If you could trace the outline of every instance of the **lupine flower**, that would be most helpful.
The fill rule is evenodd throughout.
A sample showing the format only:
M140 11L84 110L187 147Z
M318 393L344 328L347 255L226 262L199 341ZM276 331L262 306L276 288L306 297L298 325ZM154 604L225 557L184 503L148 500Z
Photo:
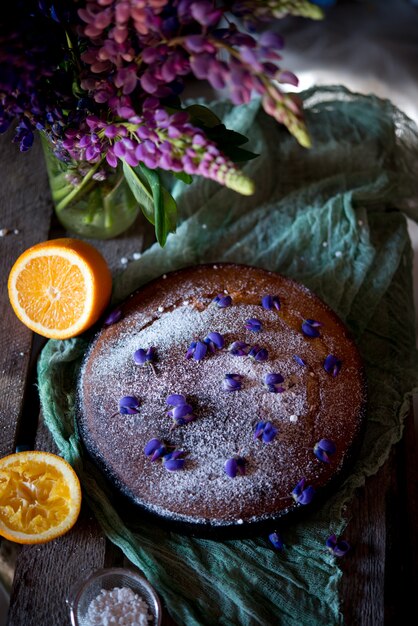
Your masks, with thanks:
M247 356L258 362L262 362L267 360L268 358L268 353L267 349L263 348L258 345L253 345L255 346L252 346Z
M326 546L331 553L335 556L340 557L345 555L351 548L350 544L346 541L342 539L337 539L336 534L331 534L326 541Z
M323 325L322 323L312 319L307 319L303 321L302 326L302 331L305 336L312 338L316 338L320 336L320 331L317 329Z
M230 392L238 391L242 389L242 384L243 376L238 374L226 374L222 382L222 387L225 391Z
M237 356L247 356L251 350L251 346L248 344L242 341L235 341L229 346L228 350L232 355Z
M328 355L325 360L323 366L326 372L330 374L334 377L336 377L339 373L341 369L342 365L342 361L333 355Z
M329 463L331 459L329 457L333 455L336 450L336 446L334 442L328 439L322 439L316 443L313 449L314 453L318 459L324 462Z
M133 357L135 363L142 366L147 366L151 368L154 374L156 374L155 369L153 363L156 357L156 352L154 347L151 347L146 350L142 348L135 351Z
M293 355L293 359L300 365L302 366L306 366L307 365L306 361L299 356L297 355Z
M243 457L239 456L234 456L226 461L224 466L224 470L227 475L231 478L236 478L237 474L241 475L245 475L246 471L246 461Z
M278 310L280 310L281 306L280 300L278 296L267 295L262 297L261 303L264 309L270 310L274 308Z
M193 357L194 360L199 361L203 359L206 355L208 348L207 344L201 341L197 341L191 343L186 353L185 358L189 359Z
M285 388L280 385L285 381L282 375L278 373L270 373L265 376L264 380L264 384L270 392L275 393L281 393L285 391Z
M134 396L124 396L119 401L119 411L121 415L128 414L139 414L139 409L140 403L138 399Z
M174 423L172 428L184 425L194 420L196 416L193 413L193 409L191 405L187 403L186 397L180 394L171 394L166 401L167 404L172 407L167 413L168 416L172 418Z
M153 438L145 445L144 452L147 456L151 457L151 461L153 462L167 454L167 448L165 444L157 438Z
M271 543L276 550L280 551L284 548L284 543L280 533L276 531L274 531L268 535L268 538Z
M104 324L107 326L112 325L117 322L122 318L122 311L120 308L116 308L108 314L104 320Z
M264 443L268 443L272 441L275 437L277 433L277 428L274 427L270 421L265 422L260 420L255 427L254 435L254 439L261 439Z
M165 469L170 472L182 470L184 468L185 460L184 458L181 458L184 453L184 450L174 450L167 454L162 457L162 462Z
M68 183L82 190L93 180L103 178L120 165L132 168L140 167L205 177L246 195L253 193L254 185L235 163L237 149L241 160L255 156L242 148L236 135L229 134L222 124L204 128L193 107L183 107L178 98L191 76L216 89L228 88L224 95L235 105L246 104L257 94L266 113L288 128L302 145L309 146L310 142L302 117L302 104L297 95L281 91L280 84L297 85L297 79L293 73L280 66L283 42L280 36L265 26L288 12L319 18L321 10L305 0L294 3L266 3L259 0L212 3L207 0L149 0L145 2L125 2L113 0L89 0L62 3L49 1L15 0L2 20L0 44L4 53L0 61L0 133L15 123L15 140L24 152L32 145L35 132L41 132L59 159L72 167L65 176ZM236 18L263 31L258 38L239 29ZM142 181L133 172L127 181L133 188ZM61 202L61 209L70 201L66 196Z
M163 467L170 472L181 470L184 469L185 459L181 457L185 454L183 450L172 449L169 453L169 447L174 448L174 446L169 446L162 441L156 438L152 438L146 445L143 452L149 457L151 457L151 463L161 459Z
M311 486L305 487L306 483L306 479L302 478L300 482L296 486L291 493L292 497L298 504L305 505L309 504L312 500L315 494L315 489Z
M213 300L213 302L217 304L218 308L225 308L231 306L232 302L232 298L228 295L218 294Z
M262 329L262 325L261 321L255 318L251 318L245 321L245 328L248 330L255 332L260 332Z
M211 332L204 338L203 342L207 345L209 350L213 353L218 349L222 349L224 346L224 337L220 333L216 332Z

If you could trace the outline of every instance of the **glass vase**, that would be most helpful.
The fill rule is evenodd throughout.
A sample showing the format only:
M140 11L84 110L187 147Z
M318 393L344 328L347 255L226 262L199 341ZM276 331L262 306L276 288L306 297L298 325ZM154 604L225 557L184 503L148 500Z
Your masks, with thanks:
M56 215L59 221L69 233L75 234L83 237L97 239L108 239L118 236L132 225L140 212L140 208L127 183L121 167L114 169L110 168L106 163L94 164L82 175L55 156L52 147L47 140L43 139L43 145L50 187Z

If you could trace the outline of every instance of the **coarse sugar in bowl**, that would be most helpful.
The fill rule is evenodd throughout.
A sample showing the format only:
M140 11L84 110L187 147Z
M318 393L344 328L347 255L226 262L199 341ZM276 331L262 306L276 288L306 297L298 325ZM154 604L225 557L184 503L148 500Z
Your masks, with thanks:
M155 590L147 580L132 570L125 568L107 568L94 571L73 587L67 602L69 606L72 626L109 626L114 623L120 626L159 626L161 622L161 603Z

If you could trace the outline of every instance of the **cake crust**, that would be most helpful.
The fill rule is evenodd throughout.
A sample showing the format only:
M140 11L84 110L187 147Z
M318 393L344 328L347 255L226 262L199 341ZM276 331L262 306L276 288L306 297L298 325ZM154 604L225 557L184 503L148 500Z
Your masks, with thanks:
M207 529L237 529L275 520L305 507L292 497L292 491L301 480L314 488L318 498L337 482L349 464L361 433L366 401L365 381L360 355L346 327L333 311L304 286L276 273L244 265L218 264L197 266L168 274L142 287L121 305L122 317L117 323L102 328L91 343L81 370L77 395L79 431L87 450L119 492L160 521L201 534ZM152 462L143 447L155 437L172 449L183 450L184 466L180 471L167 472L161 459ZM194 420L182 425L177 425L168 414L167 396L181 393L193 408ZM221 334L226 346L208 353L200 360L185 357L191 342L203 341L211 331ZM266 349L269 357L262 361L235 355L227 348L237 340ZM328 462L320 461L314 453L314 445L324 439L334 442L335 450ZM135 396L139 401L138 414L122 415L118 413L118 401L125 396ZM155 369L134 363L135 350L155 348ZM271 423L278 432L271 441L265 442L254 434L259 421ZM232 458L245 460L245 474L231 478L225 471L225 462ZM242 388L232 392L225 391L223 381L226 374L239 374ZM284 378L279 392L269 391L265 383L266 375L279 373ZM302 331L302 323L308 319L319 323L317 337L308 337ZM263 308L260 301L267 295L279 297L280 310ZM342 367L335 375L323 367L328 355L334 356ZM249 319L260 320L262 328L258 333L245 327ZM231 304L221 309L214 300L219 295L231 297Z

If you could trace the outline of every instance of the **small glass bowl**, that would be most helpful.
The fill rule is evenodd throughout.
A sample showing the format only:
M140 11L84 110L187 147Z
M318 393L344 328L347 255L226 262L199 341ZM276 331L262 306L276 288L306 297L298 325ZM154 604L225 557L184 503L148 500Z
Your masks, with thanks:
M125 587L129 588L143 599L147 603L149 614L153 617L153 621L149 620L149 626L160 626L162 610L160 601L156 592L147 580L130 569L122 568L107 568L94 571L73 587L67 600L70 610L71 620L72 626L89 626L90 623L87 618L88 608L92 600L96 598L102 590L110 590L116 587Z

